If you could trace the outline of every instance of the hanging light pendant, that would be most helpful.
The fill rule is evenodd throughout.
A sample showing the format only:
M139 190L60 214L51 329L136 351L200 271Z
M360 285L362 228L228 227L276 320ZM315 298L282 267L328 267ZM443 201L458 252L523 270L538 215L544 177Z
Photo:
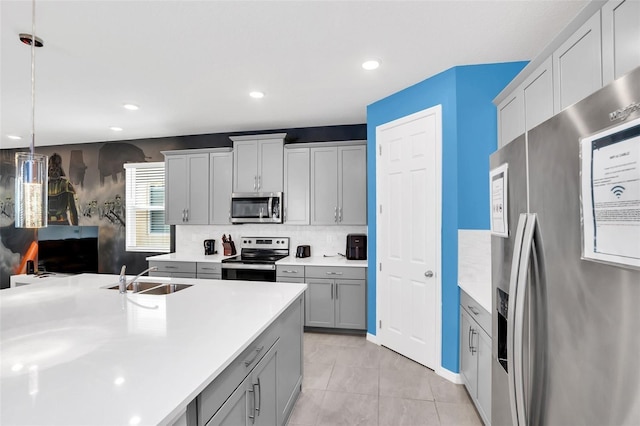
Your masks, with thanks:
M31 45L31 86L32 116L31 143L29 152L16 152L15 157L16 166L15 187L15 228L38 228L47 226L48 200L48 179L47 175L48 165L47 155L35 154L35 48L44 45L35 35L35 0L32 0L32 30L31 37L25 34L20 34L20 39L23 43Z

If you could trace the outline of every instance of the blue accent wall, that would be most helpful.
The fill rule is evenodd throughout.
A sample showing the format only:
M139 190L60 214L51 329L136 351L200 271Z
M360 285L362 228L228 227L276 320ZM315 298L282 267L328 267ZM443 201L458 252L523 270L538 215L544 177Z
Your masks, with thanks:
M368 295L368 333L375 335L377 330L376 301L376 275L377 267L376 244L376 158L377 152L376 127L405 116L438 105L442 105L442 240L441 244L442 318L442 367L455 373L459 372L459 290L457 284L457 229L489 229L489 191L488 186L489 154L495 150L497 141L497 126L496 109L492 101L528 62L514 62L499 64L477 65L454 67L372 104L367 107L368 173L368 236L369 240Z

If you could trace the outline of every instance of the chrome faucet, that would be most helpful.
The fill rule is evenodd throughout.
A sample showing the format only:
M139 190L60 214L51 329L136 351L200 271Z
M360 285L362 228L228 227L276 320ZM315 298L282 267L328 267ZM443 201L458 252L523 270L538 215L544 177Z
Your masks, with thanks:
M127 282L125 274L126 266L127 265L123 265L120 272L119 281L119 293L126 293L126 290L129 284L133 284L133 293L138 292L138 285L137 280L143 275L148 272L157 270L158 268L155 266L150 267L138 274L134 278Z

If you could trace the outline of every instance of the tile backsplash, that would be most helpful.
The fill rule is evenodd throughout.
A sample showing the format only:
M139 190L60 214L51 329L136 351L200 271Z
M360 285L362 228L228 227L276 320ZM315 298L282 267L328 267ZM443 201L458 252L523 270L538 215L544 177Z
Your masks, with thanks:
M290 237L290 250L294 255L296 246L303 244L311 246L311 255L315 256L344 254L346 245L346 235L352 233L367 234L367 226L324 226L264 224L244 224L240 225L192 225L176 226L176 253L194 253L199 254L203 253L203 239L215 239L218 252L222 251L221 238L223 234L230 234L237 245L242 236L275 237Z

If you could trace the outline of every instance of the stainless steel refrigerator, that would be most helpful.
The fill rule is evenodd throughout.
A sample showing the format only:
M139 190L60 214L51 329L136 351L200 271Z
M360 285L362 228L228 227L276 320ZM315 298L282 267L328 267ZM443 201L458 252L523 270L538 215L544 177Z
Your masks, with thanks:
M516 139L493 154L490 160L492 170L508 163L505 190L507 202L505 218L509 228L507 237L492 235L492 401L492 425L640 425L640 270L629 256L616 255L604 260L583 255L583 242L605 245L605 235L615 235L606 242L616 252L616 243L632 254L640 252L640 238L634 239L640 229L640 187L630 179L624 193L611 187L612 206L621 221L608 227L600 208L600 198L583 190L586 185L601 192L595 171L581 166L586 154L596 157L596 151L586 152L581 139L637 121L640 116L640 67ZM628 155L626 173L633 175L640 162L638 152L640 125L627 130L625 142L633 150L619 155ZM603 158L598 150L598 166L607 172L606 162L614 158ZM630 202L622 204L622 195ZM589 203L584 198L594 197Z

